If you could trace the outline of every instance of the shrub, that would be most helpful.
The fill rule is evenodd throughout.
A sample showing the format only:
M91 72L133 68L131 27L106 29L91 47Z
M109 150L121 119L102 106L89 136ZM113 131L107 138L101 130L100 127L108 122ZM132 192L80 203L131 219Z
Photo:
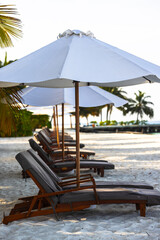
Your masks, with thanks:
M41 128L45 126L47 126L49 129L51 126L51 122L49 120L49 115L44 114L42 115L32 115L31 118L32 130L35 130L37 128Z
M119 123L115 120L112 121L111 120L109 125L117 125Z
M49 128L51 127L51 123L49 120L49 116L47 115L33 115L33 113L24 109L23 110L19 110L18 113L15 113L15 122L16 128L12 127L11 136L14 137L29 136L33 135L33 131L37 128L41 128L44 126L48 126ZM3 133L1 130L0 135L2 137L8 137L8 135Z
M97 121L93 121L89 122L92 123L97 124Z

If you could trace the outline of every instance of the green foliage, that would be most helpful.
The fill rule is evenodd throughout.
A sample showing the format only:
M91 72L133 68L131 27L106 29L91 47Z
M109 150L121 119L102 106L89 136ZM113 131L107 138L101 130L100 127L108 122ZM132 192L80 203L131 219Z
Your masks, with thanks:
M100 121L99 124L100 126L104 126L104 122L102 121Z
M115 87L101 87L102 89L115 95L126 100L127 100L127 97L125 96L126 92L121 89L123 88ZM106 120L108 120L112 117L111 116L113 109L113 104L108 104L106 105L107 109L106 116ZM121 107L117 108L121 111L122 111Z
M110 125L117 125L119 123L115 120L111 120L113 121L110 121Z
M0 132L4 132L2 133L10 137L12 130L17 128L15 123L16 119L15 120L16 112L22 107L18 104L20 103L22 104L21 92L22 86L16 86L18 87L0 88ZM14 61L8 61L7 58L7 54L6 52L4 62L0 61L0 68L9 64Z
M89 122L92 123L97 124L97 121L93 121Z
M147 120L143 120L139 121L131 120L133 121L124 121L126 122L123 121L119 122L119 125L123 126L132 125L146 125L147 124Z
M49 116L47 115L33 115L32 112L28 111L25 108L24 110L20 110L13 113L14 115L15 121L15 126L12 126L11 130L11 134L7 133L1 129L0 134L1 137L6 137L10 136L15 137L26 136L30 136L34 133L31 132L35 130L35 128L41 128L44 126L48 126L49 128L51 127L51 123L49 120Z
M136 122L138 125L139 120L139 116L142 120L144 114L150 117L151 119L154 115L154 112L152 108L149 106L147 105L153 105L153 103L149 101L146 100L151 97L149 96L145 96L145 93L138 91L138 94L135 93L135 100L133 99L128 99L129 102L123 107L123 115L127 115L128 113L133 114L137 114L137 118Z
M147 122L149 121L145 120L141 120L140 123L140 125L147 125Z
M139 121L138 122L134 120L128 121L122 121L118 122L115 120L111 121L102 121L98 124L101 126L118 125L124 126L133 125L146 125L147 124L147 120L143 120Z
M17 10L14 6L13 8L14 5L4 5L0 4L0 47L2 48L9 47L13 46L12 37L15 38L20 38L22 37L22 33L21 26L22 28L21 21L21 20L15 17L18 13L17 14Z
M46 127L51 128L51 122L49 120L49 116L45 114L41 115L32 115L31 119L32 123L31 121L32 125L32 129L35 130L37 128L41 128L45 126L48 126Z
M79 113L81 117L86 117L86 118L90 115L95 116L99 116L100 107L99 109L99 107L90 107L86 108L84 107L80 107L80 109Z
M100 110L105 106L101 106L99 107L87 107L89 108L81 107L79 109L79 115L82 117L86 117L87 121L87 126L88 124L88 116L90 115L95 116L99 116ZM71 112L71 114L75 116L75 112Z
M119 122L119 125L123 126L130 125L135 125L136 123L136 121L134 120L130 120L132 121L124 121L126 122L123 121Z
M19 105L14 105L14 106L11 104L17 104L17 102L21 103L21 98L18 92L18 87L14 87L16 88L0 88L0 131L1 135L6 135L10 136L12 131L16 130L15 123L15 117L16 113L19 109ZM12 5L6 5L0 4L0 48L10 47L13 46L12 38L21 38L22 36L21 24L21 20L15 17L18 13L17 14L17 9ZM0 62L0 67L6 66L6 65L11 63L13 61L7 61L7 55L6 53L4 62L3 64L1 60Z
M106 121L102 121L98 124L101 126L113 125L117 125L119 123L115 120L111 120L113 121L107 120Z
M32 134L32 125L31 120L32 112L30 112L26 110L19 110L17 114L16 112L16 119L15 123L16 125L16 129L12 129L11 137L12 136L31 136Z

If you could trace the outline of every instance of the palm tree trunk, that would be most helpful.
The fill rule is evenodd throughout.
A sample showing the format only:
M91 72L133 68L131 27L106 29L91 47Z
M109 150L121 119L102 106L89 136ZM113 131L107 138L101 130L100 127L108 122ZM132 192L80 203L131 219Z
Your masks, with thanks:
M106 115L106 121L110 120L109 119L109 106L107 106Z
M102 121L102 108L101 110L101 123Z
M113 108L112 104L111 106L110 104L109 115L109 120L108 118L109 122L111 120L111 116Z
M139 117L139 113L137 113L137 123L138 125Z
M88 116L86 117L87 123L87 125L89 125L88 120Z

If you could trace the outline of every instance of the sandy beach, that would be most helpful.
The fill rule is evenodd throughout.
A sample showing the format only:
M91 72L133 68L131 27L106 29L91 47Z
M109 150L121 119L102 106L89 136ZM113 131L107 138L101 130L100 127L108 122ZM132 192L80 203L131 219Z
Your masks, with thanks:
M127 239L131 240L148 239L160 240L160 206L148 207L146 213L146 218L140 217L134 206L130 205L103 205L99 206L94 206L82 211L70 213L59 214L59 221L52 215L51 215L13 222L7 225L0 224L0 239L5 240L45 240L62 240L68 240L72 239L77 240L86 240L91 239L98 240ZM81 142L85 144L85 148L96 152L95 159L101 159L109 161L115 165L115 170L105 170L105 176L102 178L93 173L96 180L111 181L121 180L122 181L144 181L152 185L158 190L160 190L160 135L126 134L110 134L102 133L98 134L92 133L80 133ZM0 220L2 220L4 212L7 216L19 197L24 196L29 196L37 193L37 188L31 179L24 180L21 176L21 167L15 159L15 156L18 152L29 149L28 139L31 137L26 137L22 138L0 138ZM69 131L69 134L74 135L74 131Z

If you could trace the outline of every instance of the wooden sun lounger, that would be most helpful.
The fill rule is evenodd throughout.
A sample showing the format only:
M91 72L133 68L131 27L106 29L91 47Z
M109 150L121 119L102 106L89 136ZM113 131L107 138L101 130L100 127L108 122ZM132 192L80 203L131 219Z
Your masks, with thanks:
M38 137L38 140L40 136L40 140L38 141L41 141L42 137L50 146L50 147L54 148L58 146L57 143L57 141L56 143L54 139L54 141L49 137L48 136L43 129L37 133L36 137ZM67 142L67 140L65 140L64 145L66 147L76 147L76 141L72 141L71 143L71 141ZM85 145L81 143L80 144L80 148L83 148ZM62 148L62 144L60 141L60 145Z
M34 196L24 198L20 198L21 203L16 204L14 208L10 212L9 216L5 216L3 219L3 223L6 224L13 221L26 218L51 214L55 215L60 212L70 212L84 209L90 207L91 205L110 204L135 204L137 210L140 210L140 215L145 216L146 205L160 205L160 192L150 189L117 188L97 188L94 180L92 176L85 177L81 177L80 182L80 187L65 190L54 182L50 176L31 156L28 152L22 152L17 155L16 158L22 167L32 179L35 183L39 189L39 193ZM81 183L86 183L89 182L93 183L89 186L81 186ZM69 183L72 184L77 184L74 180Z
M88 150L84 149L82 150L81 148L80 153L80 157L84 159L90 159L88 158L95 155L95 152ZM48 147L46 151L53 157L56 155L62 156L62 151L61 149L57 149L53 151L54 150L49 149L48 151ZM77 156L76 155L76 150L73 148L66 148L68 149L64 149L64 152L66 156L69 155Z
M53 158L56 154L56 158L58 155L62 157L62 149L54 148L51 147L48 143L41 135L37 135L36 137L37 139L40 143L40 144L46 152L52 155ZM94 156L95 154L95 152L87 150L82 150L81 148L80 152L80 156L84 158L85 159L89 158L90 156ZM68 148L68 147L64 149L64 150L65 155L69 155L68 154L72 155L76 155L76 149L70 148Z
M57 133L53 132L51 132L47 127L43 127L41 131L44 131L49 138L53 141L57 141ZM76 141L72 138L74 137L72 137L66 133L64 135L64 140L68 142L74 142ZM62 141L62 134L59 133L59 140Z
M66 181L64 180L68 179L67 180L71 178L71 179L75 178L76 180L76 176L60 178L54 171L51 167L50 169L50 164L48 165L44 162L42 158L32 149L27 150L27 151L36 161L45 171L47 171L50 176L60 186L65 185L65 189L67 187L71 188L71 186L66 186ZM97 187L102 188L111 188L118 187L135 188L140 188L149 189L153 189L153 186L150 185L143 182L136 182L112 181L113 182L105 181L98 181L100 180L96 181L96 189ZM72 185L72 187L76 187L74 186ZM89 175L84 175L86 176L90 175L88 174ZM88 186L88 183L87 184Z
M67 158L63 161L59 159L56 160L52 158L52 155L47 155L47 154L33 139L29 139L30 146L31 146L33 150L37 152L44 161L48 165L56 172L68 171L72 170L76 168L76 159L72 157ZM95 169L93 170L95 171L103 177L104 175L104 170L107 169L114 169L114 165L113 164L103 160L81 160L80 162L80 166L81 170L83 168Z

